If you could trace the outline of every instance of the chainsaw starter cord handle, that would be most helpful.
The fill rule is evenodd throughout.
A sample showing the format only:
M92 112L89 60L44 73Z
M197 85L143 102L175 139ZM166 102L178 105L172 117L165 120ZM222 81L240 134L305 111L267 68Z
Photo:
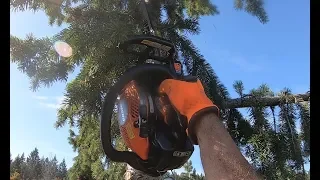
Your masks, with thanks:
M113 87L112 86L104 99L102 111L101 115L100 134L103 149L106 155L111 161L120 162L125 162L134 168L139 170L146 169L143 166L143 161L138 155L133 152L125 151L118 151L114 149L111 137L111 120L114 108L115 103L118 95L124 87L127 84L131 81L140 77L145 76L160 75L165 79L177 79L176 74L166 67L162 65L158 64L141 64L143 65L136 66L131 68L122 75Z

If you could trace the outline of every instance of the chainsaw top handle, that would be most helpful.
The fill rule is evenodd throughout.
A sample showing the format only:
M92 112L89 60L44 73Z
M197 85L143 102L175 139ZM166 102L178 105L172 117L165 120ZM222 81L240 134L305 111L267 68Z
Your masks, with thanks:
M162 62L168 63L174 63L169 61L173 61L175 53L176 53L175 46L169 41L163 38L151 35L137 35L131 37L127 40L119 44L119 48L126 52L127 53L134 54L139 56L143 56L142 58L145 60L149 58L152 59ZM141 52L133 50L129 50L132 45L139 45L146 46L147 48ZM161 50L167 52L167 57L163 57L150 53L156 49Z
M125 151L118 151L114 149L111 137L111 129L110 131L111 124L111 120L113 113L115 102L118 95L127 83L133 80L136 80L144 76L161 76L162 80L172 78L176 79L177 77L175 73L165 66L157 64L144 64L137 66L133 67L124 73L113 87L111 87L108 93L104 99L102 112L101 117L100 133L101 137L102 146L104 151L107 156L111 161L128 163L129 165L138 170L143 170L150 169L144 165L148 163L141 159L138 155L133 152ZM149 174L159 175L159 172L153 169L148 170Z

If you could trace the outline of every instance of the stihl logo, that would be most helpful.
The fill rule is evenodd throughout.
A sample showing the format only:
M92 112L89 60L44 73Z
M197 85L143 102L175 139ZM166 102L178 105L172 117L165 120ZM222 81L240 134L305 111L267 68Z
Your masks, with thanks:
M184 152L176 151L173 153L173 156L180 157L186 157L191 155L191 151Z

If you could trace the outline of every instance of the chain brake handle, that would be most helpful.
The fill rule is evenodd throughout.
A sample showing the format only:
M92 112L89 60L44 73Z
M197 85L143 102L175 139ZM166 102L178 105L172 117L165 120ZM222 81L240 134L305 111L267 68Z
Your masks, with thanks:
M159 176L159 172L154 169L147 168L147 162L141 159L136 153L127 151L119 151L115 149L112 144L111 133L111 119L113 112L115 102L119 92L123 89L125 85L131 81L147 74L149 76L153 74L158 76L160 75L165 79L177 79L177 74L170 69L163 65L157 64L143 64L131 68L121 76L116 84L112 87L110 89L108 93L104 99L102 113L101 113L100 136L103 150L106 155L111 161L118 162L123 162L127 163L134 168L148 173L149 174L155 176Z

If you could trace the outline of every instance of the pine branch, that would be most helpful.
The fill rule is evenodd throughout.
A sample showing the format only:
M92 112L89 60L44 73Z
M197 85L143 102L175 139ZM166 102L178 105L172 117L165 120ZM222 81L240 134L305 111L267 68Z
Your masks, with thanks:
M232 99L228 100L224 103L224 107L229 108L227 109L238 108L252 107L252 105L257 104L264 106L277 106L282 102L282 98L279 96L270 97L266 97L258 98L260 97L248 96L250 97ZM288 103L295 103L303 101L309 101L310 95L310 93L308 92L304 94L302 94L288 95Z

